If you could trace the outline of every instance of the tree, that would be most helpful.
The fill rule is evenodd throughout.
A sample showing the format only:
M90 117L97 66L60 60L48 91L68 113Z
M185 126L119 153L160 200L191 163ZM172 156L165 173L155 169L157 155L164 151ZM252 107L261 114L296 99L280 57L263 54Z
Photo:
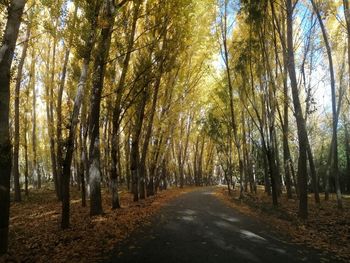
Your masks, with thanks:
M80 110L86 90L86 84L88 73L89 64L90 64L92 50L94 46L96 35L96 30L98 17L101 5L98 1L90 3L86 3L86 8L88 8L91 13L88 17L89 29L87 34L87 38L85 44L85 51L82 56L83 56L83 62L77 90L71 115L69 128L69 132L66 144L66 149L65 158L63 162L62 191L62 214L61 227L64 229L69 227L70 209L70 200L69 189L71 173L71 165L73 156L74 146L74 142L78 121L79 114ZM85 191L83 194L83 205L85 200ZM83 189L85 189L85 185L83 185ZM75 13L77 9L76 6ZM84 173L83 176L84 179Z
M123 94L125 91L125 87L126 77L129 69L129 65L132 51L134 47L136 29L139 12L141 1L137 0L134 3L133 11L132 24L130 33L128 37L127 47L125 57L123 61L121 74L116 91L116 99L114 104L113 115L113 129L111 155L112 155L111 174L112 208L120 208L119 198L118 193L118 176L120 172L120 169L118 169L118 165L121 160L120 157L120 151L119 147L120 141L120 127L121 103Z
M65 83L66 79L67 71L68 64L72 46L75 26L77 18L78 5L76 3L75 8L73 15L72 24L70 30L69 37L66 46L66 51L65 51L63 64L60 82L59 81L59 86L57 98L57 104L56 108L57 116L57 125L56 129L57 139L57 176L62 182L60 192L61 190L61 197L63 200L63 194L67 193L63 193L64 183L66 184L63 172L64 166L63 146L62 129L63 131L62 122L62 100ZM78 113L76 113L76 119L79 112L80 105L78 105L77 108ZM73 149L69 149L70 152L73 152ZM79 101L76 103L81 104ZM76 122L78 120L72 120ZM70 125L72 126L73 121ZM74 135L73 138L74 141ZM72 140L72 138L69 139ZM69 167L70 170L70 164Z
M294 51L293 36L293 15L295 4L292 0L287 0L286 3L287 31L287 46L285 52L287 52L288 69L291 87L296 121L297 124L299 145L298 172L299 205L299 215L301 219L306 219L308 215L307 183L307 133L306 126L299 97L298 84L296 76L295 65Z
M9 110L10 88L10 83L11 77L10 72L13 59L16 42L18 35L21 19L26 1L24 0L13 0L9 2L8 12L8 16L5 30L0 49L0 168L1 172L0 179L0 255L4 254L7 250L8 242L9 216L10 196L10 186L11 164L12 160L11 155L11 145L9 133Z
M310 0L317 17L319 23L322 31L323 40L324 40L328 58L329 62L329 68L331 83L331 87L332 109L333 118L332 127L333 131L332 140L332 163L331 161L332 169L332 173L334 174L338 208L341 209L343 208L342 201L340 185L339 178L338 155L338 137L337 139L338 121L337 109L336 98L336 92L335 77L333 63L333 58L328 38L327 32L322 19L319 9L314 0Z
M223 7L223 14L221 14L220 28L221 48L221 55L224 61L227 80L228 91L230 100L229 102L230 108L230 115L231 119L230 122L232 127L233 135L232 137L237 150L239 164L240 182L240 198L244 197L243 196L243 176L244 171L243 164L241 149L241 144L240 140L238 136L238 127L236 119L238 118L234 108L233 88L232 81L231 71L229 59L228 34L229 27L228 23L228 1L224 0Z
M119 3L120 4L115 5L114 1L108 0L104 1L101 20L102 19L104 23L102 27L100 35L97 41L97 51L94 62L93 70L91 100L89 129L90 133L89 164L89 173L90 197L90 215L97 215L102 213L101 194L100 184L101 180L100 161L99 136L100 105L106 67L106 63L109 53L111 41L111 36L115 17L117 10L123 6L128 1L124 0Z
M28 45L29 47L29 41L31 30L31 26L29 23L27 26L22 52L18 66L17 77L15 87L15 123L14 140L13 163L13 174L15 186L14 185L15 191L15 201L21 202L21 192L19 180L19 157L20 135L20 113L19 109L20 105L20 91L23 73L23 69L25 60L27 55Z

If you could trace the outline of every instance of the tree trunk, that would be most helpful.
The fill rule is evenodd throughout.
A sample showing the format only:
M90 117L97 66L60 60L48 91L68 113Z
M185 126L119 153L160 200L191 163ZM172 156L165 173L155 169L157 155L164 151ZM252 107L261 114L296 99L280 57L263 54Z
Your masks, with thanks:
M267 158L270 174L270 180L271 184L272 196L273 206L277 207L278 205L278 193L276 188L277 182L276 184L277 170L275 155L274 149L273 147L269 147L267 151Z
M15 110L15 123L14 140L13 163L13 169L14 185L15 195L14 200L20 203L21 199L21 192L19 178L20 177L19 172L19 153L20 131L20 113L19 109L20 101L20 91L24 64L26 57L29 44L30 30L30 23L27 26L25 39L18 67L18 71L17 76L15 87L15 100L14 104Z
M51 72L51 79L47 81L45 90L46 94L46 112L47 118L48 132L50 144L50 148L51 166L54 182L56 195L59 201L61 199L60 182L57 173L57 166L55 148L54 130L53 123L53 103L52 99L53 95L54 75L55 62L56 50L56 37L54 37L53 44L54 45L52 58L53 58L52 66L53 68ZM47 75L50 76L50 66L49 59L51 51L50 45L49 47L47 59L46 66Z
M271 184L270 179L268 175L269 175L269 167L267 157L265 153L266 152L262 152L262 156L264 169L264 181L265 191L270 197L271 193Z
M299 97L298 85L295 68L294 50L293 41L293 0L286 0L287 24L287 47L288 67L290 82L291 84L293 101L298 132L299 146L298 174L299 201L299 218L306 219L308 215L307 183L307 132L306 127L305 120L303 116L302 109Z
M57 139L57 177L63 179L63 167L64 163L63 158L64 158L63 153L63 149L62 126L62 100L66 77L69 58L70 53L73 39L76 20L77 15L78 5L75 5L75 9L73 17L73 23L69 37L68 44L66 48L60 82L58 91L56 113L57 111L57 125L56 129Z
M343 0L344 12L345 20L346 20L347 38L347 46L348 64L348 68L349 74L350 76L350 16L349 1L347 0Z
M70 206L69 202L70 198L69 193L69 185L71 170L71 165L73 156L74 148L74 142L80 109L85 93L87 76L90 59L90 54L83 60L82 70L74 103L73 110L70 121L70 127L66 145L66 153L65 158L63 162L62 190L62 216L61 227L64 229L69 227L69 216ZM82 184L82 201L83 207L85 204L85 187L84 174L84 170L82 167L82 176L81 180ZM83 157L82 160L83 163Z
M28 142L27 138L28 134L28 121L26 116L25 115L24 126L25 131L24 134L24 149L25 167L24 173L25 179L25 184L24 188L25 192L25 196L27 196L29 195L28 184L29 183L28 180L29 173L28 166Z
M203 157L205 142L205 137L206 136L202 135L202 139L200 153L199 155L198 170L199 186L203 186Z
M114 22L115 10L114 1L109 0L105 0L105 14L103 14L106 24L102 29L101 34L98 40L97 52L94 63L93 72L93 77L91 99L90 104L91 106L90 111L89 132L90 136L89 159L89 174L90 196L90 216L103 214L101 195L101 174L100 151L100 133L99 129L100 111L100 106L106 68L106 64L109 52L111 41L111 36Z
M307 155L308 157L311 174L312 184L316 204L319 204L320 202L319 191L318 182L318 178L315 165L314 163L314 159L309 141L309 138L307 141Z
M27 116L29 104L29 91L30 89L29 84L25 92L26 98L25 114L24 119L24 149L25 167L24 175L25 177L25 196L27 196L29 195L28 184L29 169L28 164L28 120Z
M4 32L0 49L0 172L1 170L0 179L0 255L6 253L8 244L9 217L10 199L10 181L12 161L11 150L11 144L9 132L9 118L10 96L10 85L11 75L10 75L16 42L18 35L21 19L26 1L24 0L12 0L8 9L8 13L6 27Z
M350 137L349 133L348 124L346 121L344 126L345 132L345 142L346 160L346 170L347 178L346 176L347 188L347 192L350 193Z
M74 142L78 121L79 114L80 110L86 90L86 84L91 56L92 50L94 46L98 14L100 9L100 5L96 5L94 11L93 15L90 22L90 35L87 41L86 46L86 53L84 54L81 74L80 77L74 102L72 114L70 120L69 132L66 144L66 151L65 158L63 162L62 191L62 216L61 225L62 229L69 228L69 223L70 199L69 186L71 170L71 165L73 156L74 148ZM86 206L85 194L85 190L84 169L87 173L87 169L82 168L82 173L81 177L82 187L82 206ZM86 139L84 135L82 149L83 151L81 161L81 165L84 166L86 155L85 156L84 146L86 142ZM97 129L99 128L98 121L97 123ZM90 215L93 208L90 208ZM101 212L103 207L100 207Z
M288 80L288 60L286 52L283 52L283 122L282 126L283 138L283 155L285 179L287 198L290 199L293 197L292 188L292 165L293 167L289 146L289 103ZM285 35L285 28L284 26L283 34ZM285 41L285 39L282 40Z
M243 176L244 170L242 158L241 147L238 137L238 130L237 126L236 121L237 116L236 116L234 108L233 95L233 88L231 76L231 71L229 63L229 53L227 39L227 28L228 30L227 21L228 17L227 10L227 2L225 2L225 9L224 16L222 38L223 36L223 53L225 66L225 70L227 75L229 97L230 99L230 110L231 126L233 130L233 136L234 142L237 149L238 160L239 162L240 185L240 198L244 197L243 196Z
M120 141L119 137L120 130L120 126L121 102L125 87L126 76L128 72L131 55L132 50L134 46L134 41L137 23L140 4L140 1L136 1L136 5L134 6L133 15L132 26L130 34L128 41L127 51L123 63L122 72L118 83L116 99L113 112L113 123L112 146L111 151L112 159L111 169L112 199L112 209L120 208L120 205L118 193L118 177L120 174L120 169L117 168L120 162L120 149L119 145ZM129 172L129 166L127 170ZM129 188L129 182L128 185Z
M132 191L134 196L134 200L135 202L139 200L139 165L140 161L139 150L139 144L142 127L144 119L145 108L147 99L147 92L145 87L143 87L142 96L140 103L139 104L141 105L137 105L136 118L135 126L133 132L132 136L131 151L130 165L132 184Z
M86 128L86 122L81 121L80 126L80 132L79 136L80 140L80 172L79 177L80 175L81 189L81 195L82 207L86 207L86 184L85 179L86 171L87 173L85 162L86 164L85 148L86 150L86 136L84 136L84 133L83 124Z
M89 182L88 181L88 165L89 167L88 160L88 149L87 144L88 130L86 116L87 107L86 103L83 103L82 107L81 116L81 132L82 140L81 159L84 173L83 177L84 177L84 187L81 189L85 191L81 193L82 196L82 206L85 207L86 205L86 195L87 197L86 189L86 185L85 181Z
M131 132L129 127L127 134L127 135L125 139L125 147L124 145L125 153L125 168L126 174L127 188L130 192L131 190L131 181L130 158L131 157L130 152L130 144ZM128 126L130 126L129 124Z
M350 16L349 1L347 0L343 0L344 9L344 13L346 21L347 37L347 46L348 64L348 72L350 77ZM345 125L346 138L346 142L347 162L347 190L349 194L350 192L350 147L349 143L350 143L349 133L347 125Z
M160 63L159 70L158 74L159 74L154 85L154 89L153 94L151 110L148 123L147 126L146 133L142 149L142 153L140 163L140 198L143 199L146 197L146 173L145 175L146 169L146 159L148 148L149 142L152 135L153 122L157 104L158 94L160 88L163 71L163 68L164 58L160 58L162 59ZM166 41L165 38L164 36L164 41Z
M185 146L183 150L181 164L180 182L180 187L182 188L184 184L184 164L187 158L188 152L188 148L191 131L192 121L193 117L191 114L188 119L187 127L186 132Z
M42 188L41 187L41 174L39 170L37 159L37 136L36 125L37 121L36 112L36 102L37 98L36 91L36 84L35 86L36 78L35 66L36 64L35 57L35 53L33 49L32 54L32 59L30 73L30 85L33 91L32 108L33 113L32 114L32 140L33 162L33 179L35 183L35 187L38 189Z
M337 113L336 94L335 76L334 71L332 54L331 49L329 42L327 33L319 10L316 5L314 0L311 0L312 5L315 12L317 16L321 29L327 52L329 63L329 67L331 83L332 112L333 120L332 119L333 142L332 168L332 174L334 175L335 179L336 194L337 198L338 209L343 209L339 177L338 156L338 141L337 137L338 119Z

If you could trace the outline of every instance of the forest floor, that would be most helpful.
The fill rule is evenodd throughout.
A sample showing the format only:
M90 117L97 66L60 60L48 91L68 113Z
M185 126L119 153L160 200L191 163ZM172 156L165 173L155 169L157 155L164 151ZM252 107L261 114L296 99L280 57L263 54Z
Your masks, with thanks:
M126 238L138 227L147 225L152 215L170 200L182 194L193 190L193 188L185 188L183 189L171 189L157 193L157 195L136 203L132 202L132 195L126 191L120 192L121 209L112 210L110 196L107 192L102 192L104 215L93 217L89 217L89 206L82 208L79 191L73 189L71 195L71 227L66 230L60 230L61 204L57 200L52 189L31 190L29 197L24 199L21 203L11 203L9 249L6 255L0 258L0 262L96 262L115 248L117 243Z
M298 204L298 200L294 199L288 201L284 194L279 200L279 208L273 208L271 198L264 193L263 187L259 187L257 195L247 193L241 201L239 198L239 190L234 190L229 196L227 188L221 187L216 190L216 196L228 204L228 205L246 215L257 218L263 222L289 237L296 244L306 245L320 250L334 254L339 260L350 261L350 196L343 196L343 203L344 209L342 212L338 210L335 195L330 195L330 201L324 201L324 194L321 195L321 203L318 207L314 201L313 195L309 195L309 216L307 220L303 221L297 218Z

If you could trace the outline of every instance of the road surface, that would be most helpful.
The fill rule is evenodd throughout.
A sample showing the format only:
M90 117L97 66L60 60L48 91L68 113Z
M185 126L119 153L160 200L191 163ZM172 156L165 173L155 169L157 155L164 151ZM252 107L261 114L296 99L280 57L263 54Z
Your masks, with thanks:
M228 206L214 196L212 188L204 188L181 196L167 204L154 218L151 225L140 230L127 240L121 243L107 262L130 263L156 262L169 263L176 263L189 262L193 263L218 262L267 262L271 263L304 262L337 262L330 256L323 256L315 250L289 243L262 223L247 216L241 214Z

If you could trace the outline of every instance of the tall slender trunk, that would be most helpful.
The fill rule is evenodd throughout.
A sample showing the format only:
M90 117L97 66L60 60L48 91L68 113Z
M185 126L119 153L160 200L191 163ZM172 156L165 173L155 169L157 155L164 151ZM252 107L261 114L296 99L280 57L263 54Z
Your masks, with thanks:
M236 121L237 116L236 116L234 108L233 95L233 88L231 75L231 71L229 63L229 58L227 38L227 28L228 30L227 21L227 11L227 2L225 2L225 9L224 16L222 38L223 36L223 49L224 47L223 54L225 66L225 69L227 77L229 91L230 105L230 112L231 124L233 131L233 137L235 145L237 149L238 160L239 162L240 185L240 198L244 197L243 196L243 184L244 170L242 157L241 146L238 137L238 130L237 126Z
M146 133L142 149L140 163L140 198L143 199L146 197L146 158L148 150L149 142L152 135L153 122L157 104L159 90L160 88L163 71L164 58L162 56L159 68L158 76L154 85L153 95L150 115L146 130ZM164 41L166 41L165 38L164 36Z
M84 174L82 176L82 183L84 180L84 187L83 184L81 189L85 191L80 194L82 195L82 206L85 207L86 205L86 195L87 197L86 189L86 185L85 181L88 182L88 165L89 167L88 160L88 154L87 139L88 135L87 114L87 107L86 102L83 102L82 106L81 115L81 128L80 126L81 131L82 143L81 156L81 160L83 167Z
M64 158L63 153L62 122L62 100L65 83L70 53L73 39L76 20L77 15L78 5L75 5L75 9L73 19L71 31L69 37L68 43L66 46L66 51L64 57L63 65L61 75L61 77L58 90L56 111L57 115L57 125L56 129L57 141L57 174L58 178L62 178L63 182L63 175L62 171L63 167L63 160Z
M35 84L36 80L35 63L36 65L35 57L35 53L33 49L32 54L32 59L30 73L30 83L32 90L33 94L32 103L32 112L33 110L32 117L32 140L33 162L33 179L35 180L35 184L36 188L40 189L41 187L41 174L39 170L37 159L37 130L36 125L37 119L36 114L37 116L36 109L36 103L37 97L36 90L36 86Z
M290 169L292 164L291 162L291 158L289 148L288 136L289 134L289 118L288 114L289 108L289 102L288 104L289 99L287 81L286 79L284 82L284 110L283 137L283 152L284 168L286 183L287 198L290 199L293 197L292 194L292 190L291 185L292 187L291 178L291 169ZM286 75L285 78L287 77Z
M347 46L348 64L348 72L350 76L350 16L349 1L347 0L343 0L344 12L346 22L347 36Z
M278 192L277 185L278 185L277 181L278 173L278 169L276 161L276 150L273 143L274 137L274 132L270 131L271 141L269 146L267 146L268 150L267 151L267 158L269 165L270 173L270 177L272 192L272 199L274 207L278 206ZM272 127L270 130L273 129Z
M324 180L325 196L325 200L328 201L329 199L329 195L330 187L329 182L332 166L332 160L333 160L332 156L334 152L333 148L334 146L334 138L332 135L332 139L331 141L328 155L327 159L327 163L326 167L327 167ZM340 114L342 103L342 95L340 95L338 100L337 115L336 119L338 122ZM342 86L341 82L339 86L342 87ZM340 76L341 81L342 80L342 76Z
M281 72L283 72L283 120L281 116L281 121L283 136L283 152L284 168L286 184L287 196L288 199L292 198L292 178L295 190L298 195L298 189L295 178L295 173L289 146L289 138L288 140L289 132L289 103L288 78L288 55L286 49L286 27L285 23L286 19L284 13L282 13L282 23L277 17L275 11L274 1L271 0L270 3L272 14L274 19L273 21L278 33L283 50L283 68L281 67ZM276 56L279 55L276 52ZM277 52L277 48L275 51Z
M180 187L182 188L184 185L184 165L186 161L188 153L188 148L191 131L192 122L193 116L190 115L188 119L187 127L186 132L185 143L183 151L181 154L182 158L181 157L180 172Z
M90 53L85 59L84 58L80 79L78 84L78 88L74 103L73 110L70 121L70 127L66 145L66 153L65 158L63 162L62 191L62 216L61 227L64 229L69 227L69 216L70 206L69 202L70 198L69 191L69 186L71 170L71 165L73 156L74 148L74 140L76 132L78 121L79 114L81 106L85 93L88 70L90 59ZM85 187L84 174L84 170L82 167L83 174L81 179L82 183L83 198L82 203L84 207L85 204ZM82 163L84 161L85 155L82 159Z
M69 185L70 185L71 165L73 156L74 148L74 143L78 121L79 114L81 106L82 105L86 90L86 85L91 57L92 50L94 46L95 40L97 21L98 16L100 8L99 3L95 7L93 15L90 22L90 34L89 38L86 43L86 53L84 54L81 75L78 84L77 91L74 102L73 109L70 119L70 126L67 140L66 145L66 151L65 158L63 162L62 191L62 212L61 227L64 229L69 227L70 200ZM86 167L82 167L81 171L83 171L81 180L82 182L82 205L85 206L85 188L84 171L88 172ZM84 149L86 142L86 138L85 135L82 144L82 155L81 162L84 162L86 157ZM84 166L84 163L80 164ZM83 118L85 119L85 115Z
M270 197L271 193L271 184L269 176L269 167L268 163L267 156L265 153L265 151L262 151L262 156L264 169L264 181L265 191Z
M140 162L139 149L139 145L141 132L144 119L145 109L146 104L147 100L147 93L146 88L148 87L143 87L142 96L140 99L141 100L136 111L136 119L135 124L132 135L131 152L130 165L132 184L132 190L134 197L134 201L138 201L139 199L139 166Z
M25 196L27 196L29 195L28 184L29 169L28 168L28 136L28 124L27 113L24 117L24 155L25 163L24 178L25 176L24 184ZM27 98L27 104L28 102L28 96Z
M315 167L314 159L312 151L309 140L308 138L307 143L307 154L309 162L310 169L312 182L313 191L314 191L315 202L318 204L320 203L319 189L318 184L318 178L316 170L316 165Z
M303 116L302 109L299 97L299 93L295 67L294 49L293 42L293 13L294 5L292 0L286 0L287 28L287 49L288 65L288 69L292 92L293 101L298 132L299 146L298 174L299 202L299 218L306 219L308 215L307 185L307 132L306 127L305 120Z
M20 115L19 109L20 105L20 91L22 79L24 63L25 61L29 44L30 30L30 23L27 26L25 38L21 56L19 61L17 77L15 87L15 100L14 104L15 110L15 124L14 139L13 162L13 169L14 185L15 195L14 200L20 203L21 199L21 192L19 178L20 177L19 172L19 152L20 130L20 123L19 119Z
M332 112L333 120L332 119L333 142L332 168L332 174L334 175L337 200L337 204L339 209L343 209L339 177L338 156L338 141L337 137L338 119L337 109L336 96L335 73L334 75L333 59L330 45L325 27L319 10L314 0L310 0L312 4L314 10L317 16L318 21L320 25L322 33L326 48L328 58L329 62L329 68L331 83Z
M167 174L166 163L166 159L164 158L161 165L161 179L163 184L162 185L162 190L166 190L167 188Z
M102 29L99 37L97 41L97 52L95 58L93 69L91 101L89 126L90 143L89 152L89 174L90 196L90 215L98 215L103 213L101 195L101 174L100 151L100 127L99 123L100 119L100 114L101 98L104 82L104 77L106 69L106 64L109 53L111 41L111 36L114 23L115 11L114 1L109 0L105 0L104 12L103 16L105 20L106 24Z
M293 165L292 162L289 147L289 139L288 141L289 133L289 98L287 82L288 75L287 74L287 66L285 62L284 69L284 85L283 92L284 96L283 113L283 147L284 173L285 172L286 183L287 199L291 199L293 195L292 193L291 166Z
M348 126L349 124L345 121L346 124L344 125L345 133L345 142L346 160L346 173L347 175L346 180L347 192L350 193L350 138Z
M194 153L193 170L195 186L199 186L198 175L198 160L199 144L199 135L197 135L194 152Z
M82 119L80 126L80 132L79 136L80 140L80 173L81 191L81 195L82 207L86 207L86 181L85 183L86 178L85 176L87 172L86 165L86 160L87 158L85 154L86 154L86 137L84 134L84 130L83 126L86 127L86 121L82 122L84 121ZM81 118L84 119L84 117Z
M203 186L203 158L205 142L205 137L203 134L202 138L200 151L198 165L198 180L199 186Z
M25 92L26 100L25 108L24 123L24 148L25 168L24 172L25 180L25 187L24 185L25 191L25 196L28 196L29 194L28 186L29 182L28 181L29 173L28 154L28 132L29 128L28 121L29 103L29 99L30 85L28 85Z
M132 187L131 186L131 182L130 157L131 157L130 152L130 144L131 134L130 127L128 127L127 135L126 135L124 147L125 157L125 169L126 173L127 189L130 191ZM127 126L131 126L130 124Z
M0 49L0 172L1 170L0 179L0 255L6 253L8 244L9 217L10 199L10 181L12 161L11 150L11 144L9 130L9 118L10 96L10 85L11 75L10 75L16 42L18 35L21 19L26 1L24 0L12 0L8 9L8 13L5 31L4 32Z
M31 89L32 91L32 121L31 119L32 127L32 143L33 163L32 179L36 184L37 168L37 162L36 141L36 103L35 74L35 68L36 62L35 58L36 54L34 48L32 51L30 70L29 73L29 81L27 93L28 93L28 100L29 98L29 93Z
M246 125L244 117L244 111L242 111L241 121L242 125L242 135L243 133L242 140L242 147L244 166L245 169L244 174L245 174L244 187L245 192L248 192L248 179L250 179L250 175L249 171L250 167L249 160L249 156L247 147L246 133L247 133L246 129Z
M134 46L134 41L137 23L140 5L140 1L137 0L134 7L133 14L132 25L130 35L128 40L127 51L123 63L122 72L118 84L116 91L117 92L116 99L113 111L113 128L112 139L111 156L112 154L111 162L111 180L112 202L112 209L120 208L119 198L118 191L118 177L120 174L120 169L117 168L120 162L120 149L119 145L120 141L119 135L120 131L121 102L124 91L126 78L128 72L131 55L132 50ZM129 168L125 170L129 171Z
M158 162L161 152L161 148L163 140L163 134L159 135L161 132L161 128L159 127L158 131L157 136L160 136L160 138L157 137L155 144L155 148L149 170L149 181L147 187L147 195L150 196L154 195L155 193L155 186L154 181L156 177L156 181L160 182L161 178L159 178L157 171Z
M46 94L46 108L47 122L50 145L51 168L53 176L56 194L57 198L61 201L60 180L57 174L57 166L55 148L55 142L53 117L53 99L54 77L55 66L56 48L57 40L54 34L53 44L52 65L52 69L50 69L50 62L49 64L51 50L51 46L49 46L47 59L46 70L48 76L50 76L48 81L47 81L45 90Z
M348 73L350 77L350 12L349 1L347 0L343 0L344 12L345 17L346 21L347 37L347 44L348 72ZM350 144L349 146L350 141L348 128L346 125L345 129L347 137L346 136L347 145L346 143L347 159L347 191L350 192L350 156L349 158L350 150Z

